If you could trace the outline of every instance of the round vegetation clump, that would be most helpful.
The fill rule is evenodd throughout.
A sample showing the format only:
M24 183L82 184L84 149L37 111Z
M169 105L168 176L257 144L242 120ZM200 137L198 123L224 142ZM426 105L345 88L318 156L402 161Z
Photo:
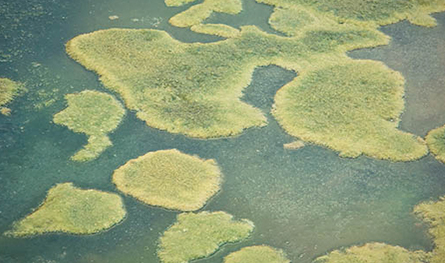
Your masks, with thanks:
M393 246L382 243L369 243L362 246L355 246L342 250L336 250L325 256L321 256L314 261L314 263L425 263L429 257L429 255L422 251L418 251L412 252L398 246Z
M112 96L108 94L95 91L88 90L75 94L69 94L65 96L68 103L68 107L60 112L54 115L54 123L66 126L71 130L78 133L85 133L88 137L88 144L74 155L70 158L75 161L88 161L97 158L104 150L112 145L112 143L106 134L116 129L125 114L125 111L121 103Z
M295 81L280 89L275 97L276 105L273 114L288 133L303 140L326 146L340 152L341 156L354 158L362 154L379 159L386 159L396 161L406 161L418 159L428 153L427 147L422 139L411 134L397 129L400 115L404 108L403 94L404 79L399 73L391 70L381 63L372 61L350 61L349 62L303 74Z
M4 115L9 115L10 113L10 108L2 107L13 100L13 99L17 94L21 88L21 85L18 83L6 78L0 78L0 113Z
M182 153L175 149L150 152L136 159L130 161L116 170L113 175L113 181L119 190L149 205L184 211L193 211L202 208L207 200L219 191L222 179L222 175L217 163L213 159L205 160Z
M239 221L233 220L232 216L224 212L202 212L200 213L187 213L179 214L177 218L177 222L164 232L159 241L158 255L163 263L179 263L188 262L195 259L207 257L219 249L224 243L240 241L247 238L253 230L254 226L252 222L244 219Z
M437 128L430 131L427 135L425 139L428 146L431 152L435 157L438 160L444 163L445 163L445 126L444 126Z
M241 250L234 252L230 254L224 258L224 263L290 263L290 260L287 259L283 251L267 246L263 245L261 246L254 246L242 248Z
M442 197L439 201L435 202L426 202L418 205L414 208L414 212L422 218L426 222L430 225L429 232L434 239L435 247L431 254L431 258L429 263L441 263L445 262L445 197Z
M13 225L13 229L4 234L16 237L23 237L55 232L63 232L71 234L94 234L108 229L122 221L126 215L126 211L122 200L119 195L91 189L85 190L74 187L72 183L65 183L57 185L49 190L46 198L42 204L33 212Z

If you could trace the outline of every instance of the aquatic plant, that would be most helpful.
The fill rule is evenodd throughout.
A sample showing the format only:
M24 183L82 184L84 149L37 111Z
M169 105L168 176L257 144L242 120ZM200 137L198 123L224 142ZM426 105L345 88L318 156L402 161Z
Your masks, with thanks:
M220 37L229 38L238 36L241 32L239 30L227 25L221 24L199 24L197 25L193 25L190 29L195 32L204 34L220 36Z
M6 78L0 78L0 113L4 115L9 115L10 113L10 109L3 106L5 105L13 100L13 99L18 93L22 86L18 83Z
M172 17L169 21L169 23L175 26L180 27L189 27L200 24L201 22L210 17L213 12L225 13L232 14L236 14L242 11L242 4L241 0L204 0L202 3L195 5L184 11ZM166 0L166 5L176 6L184 4L188 2L193 2L190 0L186 0L172 1Z
M430 225L429 232L432 236L434 241L435 246L431 254L431 258L429 263L441 263L445 262L445 197L442 197L439 201L435 202L425 202L418 205L414 208L414 212L422 218L426 222Z
M14 223L13 229L4 234L16 237L23 237L53 232L63 232L73 234L93 234L110 228L123 220L126 215L126 212L121 197L115 194L103 192L98 190L85 190L74 187L72 183L63 183L55 186L49 190L45 200L37 209L27 216L19 221Z
M113 175L113 181L119 190L126 194L130 195L147 204L172 209L187 211L193 211L201 208L206 202L211 197L219 191L222 177L220 170L217 164L213 159L207 160L203 160L195 156L191 156L175 150L163 150L155 152L150 152L142 156L128 162L116 170Z
M369 243L362 246L354 246L345 249L332 251L328 255L322 256L313 261L316 263L403 263L425 263L429 259L429 255L422 251L410 251L398 246L393 246L382 243Z
M234 252L230 254L224 258L224 263L289 263L290 261L286 257L283 251L267 246L262 245L260 246L254 246L242 248L241 250Z
M234 220L232 216L224 212L203 212L199 213L187 213L179 214L177 218L177 222L164 232L159 241L158 255L163 263L181 263L208 256L218 250L224 243L241 241L249 236L254 227L253 223L245 219L238 221Z
M300 140L296 140L298 141L294 141L290 143L284 144L283 147L284 149L295 150L299 149L305 146L304 142Z
M431 152L435 157L438 160L445 163L445 126L444 126L437 128L430 131L425 138L427 144Z
M296 80L277 92L275 99L276 106L272 113L288 133L303 140L323 145L340 152L341 157L356 157L363 153L368 156L380 159L387 159L397 161L407 161L417 159L428 153L427 148L420 138L408 133L398 130L399 116L404 107L403 96L404 78L398 73L391 70L381 63L373 61L355 61L351 60L346 63L324 68L299 76Z
M71 130L78 133L83 133L89 136L87 145L70 158L75 161L88 161L96 158L108 147L113 145L106 134L117 128L125 113L125 111L120 102L110 95L105 93L87 90L76 94L69 94L65 96L69 107L54 115L54 123L66 126Z

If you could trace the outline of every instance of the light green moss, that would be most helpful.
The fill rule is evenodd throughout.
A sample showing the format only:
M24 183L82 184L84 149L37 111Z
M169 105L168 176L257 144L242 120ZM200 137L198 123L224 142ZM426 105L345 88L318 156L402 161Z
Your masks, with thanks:
M425 139L428 146L431 152L435 157L438 160L445 163L445 126L444 126L437 128L430 131L427 135Z
M113 145L106 134L117 128L125 113L125 111L120 103L112 96L108 94L100 92L87 90L77 94L71 94L65 95L69 106L60 112L54 115L54 123L66 126L71 130L78 133L83 133L89 136L87 145L73 156L71 160L80 161L88 161L96 158L108 147Z
M314 263L426 263L429 257L427 253L420 251L412 252L398 246L393 246L381 243L369 243L362 246L355 246L342 250L336 250L325 256L321 256L314 261Z
M205 34L214 35L226 38L230 38L238 36L240 33L240 31L230 26L229 26L222 24L198 24L200 25L195 25L190 28L193 31L199 33Z
M113 176L113 181L119 190L136 198L146 204L184 211L193 211L201 208L206 202L211 197L219 191L221 182L221 173L215 160L203 160L197 157L184 154L176 150L164 150L162 151L152 152L133 160L131 160L116 170Z
M224 263L288 263L290 262L282 251L267 246L261 245L263 246L254 246L242 248L241 250L234 252L230 254L224 258Z
M204 2L200 4L195 5L184 11L172 17L169 21L172 25L179 27L189 27L199 24L210 16L214 12L233 14L237 14L242 11L242 4L241 0L223 0L225 1L217 0L204 0ZM180 1L181 3L184 1Z
M247 220L235 221L232 216L224 212L202 212L200 213L185 213L178 215L177 222L165 231L159 242L159 246L158 255L162 263L181 263L188 262L192 260L205 257L210 255L219 249L224 243L233 242L237 242L247 238L253 230L253 223Z
M10 109L3 106L12 101L13 99L18 93L22 86L18 83L6 78L0 78L0 113L4 115L9 115L10 113Z
M85 190L74 187L70 182L57 185L49 190L46 198L42 205L29 215L14 224L13 229L4 234L16 237L22 237L36 235L53 232L63 232L73 234L93 234L110 228L124 219L126 212L122 200L118 195L104 192L97 190Z
M431 259L428 263L441 263L445 262L445 197L442 197L439 201L435 202L426 202L418 205L414 208L414 212L424 219L424 221L430 224L429 232L432 236L434 240L435 247L431 254Z

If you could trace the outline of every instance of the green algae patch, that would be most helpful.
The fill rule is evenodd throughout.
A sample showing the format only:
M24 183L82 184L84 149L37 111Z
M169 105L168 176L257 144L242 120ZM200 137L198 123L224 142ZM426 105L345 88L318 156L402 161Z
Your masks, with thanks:
M177 222L168 229L164 233L160 239L159 244L158 255L162 263L179 263L188 262L195 259L207 257L219 249L223 244L231 242L237 242L247 238L254 228L253 223L247 220L242 220L238 221L233 219L231 215L224 212L203 212L199 213L187 213L179 214L177 218Z
M418 205L414 208L414 212L422 218L426 222L430 225L429 232L433 238L435 247L431 253L431 258L429 263L441 263L445 262L445 199L443 196L439 201L435 202L426 202Z
M314 261L314 263L403 263L426 263L429 257L427 253L420 251L413 252L398 246L393 246L382 243L369 243L362 246L355 246L342 250L336 250L325 256L321 256Z
M65 183L57 185L49 190L46 198L39 208L18 222L14 223L12 230L4 234L16 237L23 237L55 232L62 232L72 234L94 234L108 229L122 221L126 215L126 212L121 197L115 194L103 192L98 190L85 190L74 187L72 183Z
M296 80L279 90L275 98L275 107L273 114L288 133L303 140L326 146L340 152L340 156L353 158L362 154L379 159L386 159L396 161L406 161L418 159L428 153L427 148L423 140L411 134L398 130L399 117L404 107L403 95L404 91L404 78L398 73L391 70L381 63L372 61L350 61L346 63L313 71L299 76Z
M221 24L198 24L200 25L195 25L190 28L193 31L199 33L211 35L214 35L226 38L230 38L238 36L241 32L239 30L227 25Z
M97 158L104 150L113 144L108 138L107 134L117 128L122 119L125 114L125 111L121 103L112 96L108 94L95 91L87 90L77 94L69 94L65 96L68 103L68 107L60 112L54 115L54 123L66 126L71 130L78 133L83 133L89 136L87 145L70 158L75 161L88 161Z
M0 113L4 115L10 115L10 109L6 107L4 107L7 103L11 102L21 89L21 85L18 83L6 78L0 78Z
M437 128L430 131L425 138L427 144L431 152L435 157L438 160L444 163L445 163L445 126L444 126Z
M130 161L116 170L113 175L113 181L119 190L126 194L130 195L147 204L172 209L184 211L193 211L203 207L207 200L219 191L222 179L222 175L217 164L213 159L205 160L182 153L175 149L173 150L165 150L149 153L136 159Z
M200 24L206 19L214 12L233 14L239 14L242 10L242 4L241 0L223 0L225 1L217 0L204 0L203 3L195 5L184 11L172 17L169 21L173 25L179 27L189 27ZM175 5L182 4L190 1L180 1L175 3L170 3Z
M234 252L230 254L224 258L224 263L289 263L290 261L286 257L283 251L267 246L263 245L261 246L254 246L242 248L241 250Z

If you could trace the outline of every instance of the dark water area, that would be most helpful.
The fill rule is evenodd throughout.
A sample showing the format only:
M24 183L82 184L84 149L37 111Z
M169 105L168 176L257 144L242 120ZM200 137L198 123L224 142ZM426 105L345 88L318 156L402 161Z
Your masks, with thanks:
M176 148L185 153L216 159L225 175L222 190L201 211L228 211L237 218L248 218L257 225L252 236L244 242L227 245L210 257L196 262L221 262L224 256L247 245L264 244L283 249L294 263L307 263L333 249L373 241L384 242L413 250L418 249L431 250L432 243L426 232L426 228L412 213L412 208L420 202L445 195L445 167L430 155L415 162L395 163L367 158L345 159L328 149L310 144L299 150L283 150L283 144L294 141L280 127L270 114L275 92L295 77L295 73L273 66L255 69L252 84L245 89L243 100L261 109L269 119L266 127L248 129L240 136L215 140L196 140L147 127L130 110L116 131L110 135L113 145L96 160L85 163L73 163L69 158L86 143L87 137L52 123L52 116L66 107L63 95L88 89L110 92L100 84L97 76L69 58L65 53L64 43L77 35L105 28L153 28L165 30L183 42L212 42L221 39L173 27L168 24L168 18L188 7L167 8L161 0L138 0L124 1L84 0L80 2L60 0L44 1L40 0L10 1L0 0L2 32L0 75L24 83L29 91L8 105L12 110L11 116L0 116L0 233L7 231L13 222L25 216L41 203L49 189L57 183L72 182L78 187L98 189L118 193L111 181L112 172L127 161L151 151ZM157 241L168 226L175 222L176 212L148 206L124 195L128 216L122 223L103 233L87 236L51 234L29 238L11 238L0 235L0 263L71 263L108 262L159 263L156 255ZM435 15L439 23L438 27L426 29L403 22L381 28L393 38L389 46L350 52L350 57L380 60L406 77L406 109L402 117L401 129L423 136L431 129L445 123L445 35L445 13ZM246 0L243 12L238 16L216 14L208 22L230 24L236 27L253 23L269 33L274 31L266 24L272 8ZM118 15L120 19L111 21L109 15ZM21 19L10 20L15 15Z

